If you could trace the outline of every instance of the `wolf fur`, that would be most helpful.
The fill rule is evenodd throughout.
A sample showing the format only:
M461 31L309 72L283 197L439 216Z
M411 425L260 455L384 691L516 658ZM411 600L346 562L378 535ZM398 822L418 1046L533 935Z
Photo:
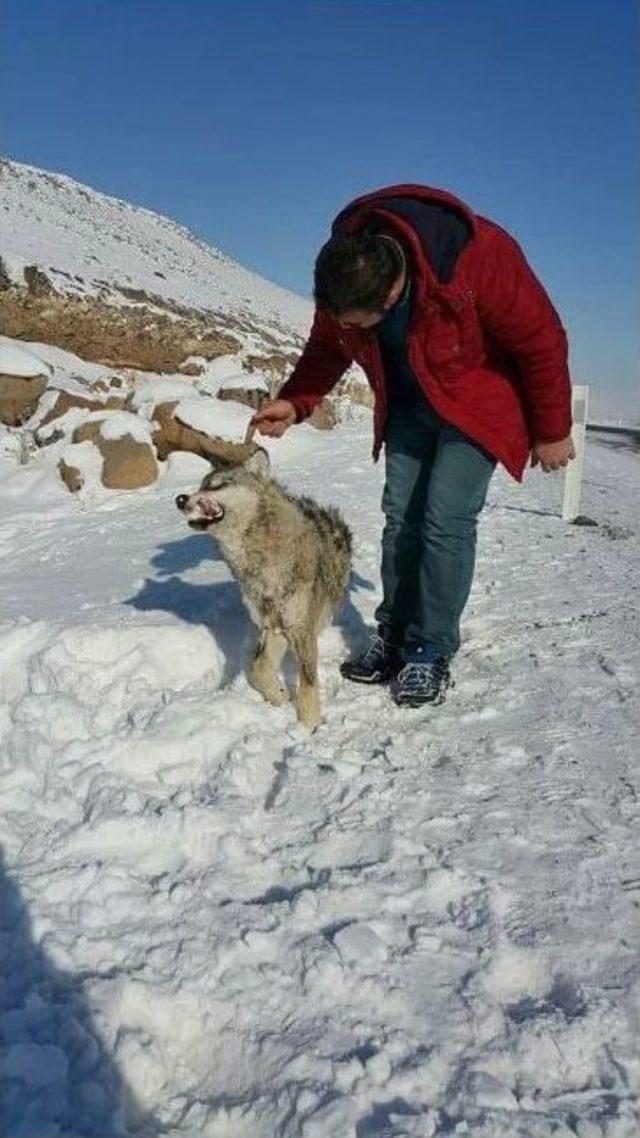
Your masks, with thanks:
M313 731L321 721L318 669L318 635L330 620L344 593L350 572L352 541L349 529L336 509L321 507L310 498L296 496L269 476L269 459L264 449L251 445L248 460L217 458L195 495L182 495L175 500L193 527L205 531L217 540L221 551L239 583L251 614L260 631L249 675L250 682L271 704L280 705L288 698L279 671L285 651L289 647L299 666L298 688L295 700L298 718Z

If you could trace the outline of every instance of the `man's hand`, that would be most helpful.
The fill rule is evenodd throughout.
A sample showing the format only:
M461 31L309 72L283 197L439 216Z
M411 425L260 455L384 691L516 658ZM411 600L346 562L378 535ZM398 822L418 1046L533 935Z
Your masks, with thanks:
M257 429L260 434L273 437L281 437L287 429L296 422L296 412L292 403L284 399L277 399L265 403L252 417L251 422Z
M538 443L533 446L531 463L532 467L540 463L544 472L554 471L567 466L569 461L575 458L575 451L571 436L560 441L552 443Z

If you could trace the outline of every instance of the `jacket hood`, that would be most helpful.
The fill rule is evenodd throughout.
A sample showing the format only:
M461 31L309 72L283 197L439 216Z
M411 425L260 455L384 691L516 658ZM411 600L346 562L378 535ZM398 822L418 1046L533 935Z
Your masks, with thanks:
M337 215L333 223L333 229L345 227L349 214L374 209L378 206L383 209L392 207L388 199L399 198L434 204L446 207L454 213L459 215L467 224L474 237L477 223L475 214L463 201L449 192L418 184L407 183L394 185L374 191L353 200Z
M423 186L408 184L398 184L363 196L352 202L339 213L332 226L332 235L352 233L362 229L388 229L390 224L404 230L405 236L413 234L438 280L446 284L452 280L459 256L476 234L476 218L469 208L452 194Z

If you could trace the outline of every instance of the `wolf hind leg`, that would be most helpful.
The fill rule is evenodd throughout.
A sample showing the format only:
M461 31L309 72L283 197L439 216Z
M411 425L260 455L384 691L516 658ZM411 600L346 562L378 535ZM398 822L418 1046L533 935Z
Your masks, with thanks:
M287 641L282 633L267 629L263 629L256 647L252 664L248 678L252 686L270 703L276 706L282 705L288 698L287 693L278 673L287 645Z
M301 633L293 633L288 635L289 644L296 658L299 669L299 682L295 701L298 719L311 730L315 730L321 723L321 715L318 670L318 631L314 628Z

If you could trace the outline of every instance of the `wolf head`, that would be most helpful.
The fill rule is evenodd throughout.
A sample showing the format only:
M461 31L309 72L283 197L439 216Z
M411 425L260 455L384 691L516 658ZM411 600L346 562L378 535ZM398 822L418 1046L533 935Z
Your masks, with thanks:
M181 493L175 500L177 508L185 515L191 528L202 531L207 531L227 520L239 524L251 516L254 510L260 480L268 477L270 464L267 451L251 443L248 456L231 456L221 455L211 460L211 470L204 478L198 491L190 495Z

